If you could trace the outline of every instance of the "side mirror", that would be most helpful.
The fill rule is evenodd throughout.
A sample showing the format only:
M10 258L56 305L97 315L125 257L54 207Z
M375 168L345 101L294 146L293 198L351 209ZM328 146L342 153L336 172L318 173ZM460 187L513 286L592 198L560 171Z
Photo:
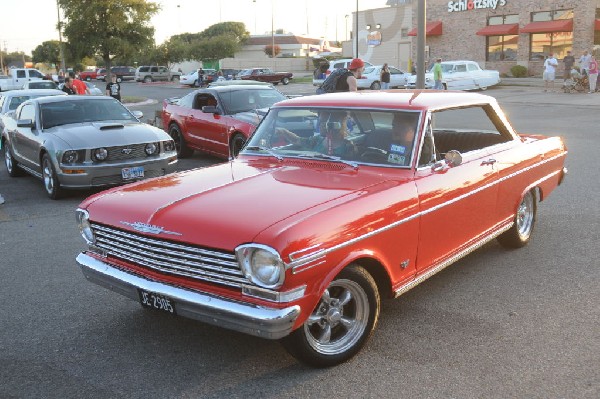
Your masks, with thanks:
M143 116L143 112L138 110L134 110L136 111L132 111L133 116L137 118L137 119L141 119Z
M451 150L447 152L445 156L445 160L448 165L452 167L460 165L462 162L462 156L460 152L456 150Z
M29 119L23 119L17 121L17 127L29 128L34 129L35 127L35 123L33 120Z
M219 115L220 113L217 106L203 106L202 108L202 112L205 113L210 113L214 114Z

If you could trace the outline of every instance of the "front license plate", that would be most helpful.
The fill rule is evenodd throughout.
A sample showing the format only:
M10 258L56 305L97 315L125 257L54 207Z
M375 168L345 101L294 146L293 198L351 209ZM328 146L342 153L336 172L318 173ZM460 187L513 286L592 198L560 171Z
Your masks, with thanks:
M165 296L150 292L140 289L138 289L139 296L141 305L145 307L162 311L172 314L176 314L175 305L172 299Z
M129 168L123 168L122 171L122 177L124 180L128 180L138 178L143 178L144 176L144 167L133 167Z

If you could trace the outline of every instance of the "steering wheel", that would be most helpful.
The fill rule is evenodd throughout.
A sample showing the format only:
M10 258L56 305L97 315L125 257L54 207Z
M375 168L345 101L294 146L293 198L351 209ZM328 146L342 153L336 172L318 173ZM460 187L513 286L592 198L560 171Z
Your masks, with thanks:
M364 152L360 156L361 160L368 162L387 162L388 152L382 149L375 147L367 147Z

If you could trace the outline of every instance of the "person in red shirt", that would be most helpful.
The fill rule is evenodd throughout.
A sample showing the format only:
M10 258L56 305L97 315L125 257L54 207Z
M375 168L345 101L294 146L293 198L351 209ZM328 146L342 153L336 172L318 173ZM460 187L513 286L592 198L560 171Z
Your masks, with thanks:
M79 79L75 78L75 76L74 72L70 72L69 75L70 76L73 83L73 86L78 94L85 94L89 95L91 93L90 92L85 83Z

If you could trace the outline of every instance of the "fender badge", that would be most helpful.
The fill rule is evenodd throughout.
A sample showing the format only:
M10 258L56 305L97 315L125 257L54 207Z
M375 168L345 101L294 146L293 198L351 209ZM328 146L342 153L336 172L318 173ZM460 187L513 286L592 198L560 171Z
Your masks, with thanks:
M181 233L164 230L163 227L144 223L140 222L128 223L130 222L121 221L120 223L127 225L131 227L135 230L143 233L156 234L161 234L161 233L181 236Z

